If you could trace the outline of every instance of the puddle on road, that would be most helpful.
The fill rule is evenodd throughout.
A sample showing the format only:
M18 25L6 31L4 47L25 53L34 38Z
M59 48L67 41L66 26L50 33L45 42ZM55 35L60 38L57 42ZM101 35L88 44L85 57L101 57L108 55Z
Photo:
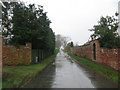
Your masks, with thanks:
M38 74L29 84L24 87L25 88L113 88L118 87L118 85L109 80L108 80L102 76L92 70L89 69L89 68L82 66L81 66L74 62L70 62L72 61L68 59L70 59L65 53L61 51L59 54L58 52L58 54L54 63L55 63L55 65L53 64L49 65L46 69Z

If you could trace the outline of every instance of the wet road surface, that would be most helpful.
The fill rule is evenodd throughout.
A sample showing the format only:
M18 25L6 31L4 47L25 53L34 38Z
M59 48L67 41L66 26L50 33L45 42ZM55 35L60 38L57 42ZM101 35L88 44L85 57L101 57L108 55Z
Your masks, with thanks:
M118 86L118 85L114 83L110 80L109 80L104 77L100 75L96 72L87 67L78 64L72 60L71 59L68 55L61 51L60 51L57 56L55 62L50 65L44 70L37 75L31 82L27 84L24 88L117 88Z

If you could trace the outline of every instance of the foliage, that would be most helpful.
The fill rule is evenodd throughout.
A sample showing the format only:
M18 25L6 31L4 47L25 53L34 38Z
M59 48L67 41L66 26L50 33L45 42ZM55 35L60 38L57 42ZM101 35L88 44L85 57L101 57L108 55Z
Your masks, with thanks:
M58 35L55 36L56 42L56 48L60 48L62 45L62 40L63 42L62 37L59 33Z
M62 46L65 48L69 40L70 41L71 40L70 37L66 37L59 34L55 36L56 40L56 48L60 48Z
M70 46L73 47L74 46L72 41L71 43L70 41Z
M118 24L117 18L116 20L115 17L111 16L113 17L107 16L105 17L101 17L99 23L98 21L98 25L94 25L93 29L91 29L89 30L94 32L91 36L92 40L97 39L100 41L101 45L101 47L114 48L119 47L120 45L120 41L119 43L120 38L117 32Z
M2 7L2 33L4 37L11 37L11 33L12 27L11 29L12 26L11 19L13 12L12 10L14 9L11 7L14 7L15 3L16 2L8 2L10 3L7 2L3 2L3 3L5 7Z
M101 65L97 64L96 64L93 62L84 58L82 58L78 56L72 55L74 54L69 53L68 55L81 63L87 66L100 73L110 79L117 83L120 83L120 82L119 78L120 74L119 72L115 71Z
M70 52L70 51L73 46L73 42L69 42L65 48L65 51Z
M10 32L7 28L7 32L8 31L11 33L12 37L10 40L10 44L17 45L23 45L27 43L32 43L32 48L37 49L39 48L40 49L48 50L52 52L54 52L55 46L55 37L54 33L50 27L50 24L51 22L47 16L47 13L43 11L43 6L39 5L37 6L34 4L25 5L23 2L17 2L13 5L15 6L10 6L10 5L8 2L7 4L11 9L11 11L13 15L11 17L12 19L7 21L7 22L9 21L12 25L11 30L10 28ZM8 10L6 9L2 12L7 12ZM9 18L7 17L3 18L5 19Z

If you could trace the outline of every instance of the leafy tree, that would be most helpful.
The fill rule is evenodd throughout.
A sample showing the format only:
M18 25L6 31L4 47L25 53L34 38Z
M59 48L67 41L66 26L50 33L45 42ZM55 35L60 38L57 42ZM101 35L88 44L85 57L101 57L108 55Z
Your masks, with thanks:
M91 36L92 40L98 39L100 41L101 47L105 47L109 48L118 47L120 46L120 44L118 40L120 38L117 32L118 24L117 18L116 20L112 15L112 17L108 16L105 17L101 17L99 23L98 21L98 25L94 25L93 29L90 29L90 31L94 31L94 32Z
M70 52L70 51L73 46L73 42L69 42L69 44L68 42L65 48L65 51Z
M70 44L71 48L72 47L74 46L72 41Z
M12 13L13 15L11 20L8 20L8 21L13 24L12 25L10 33L11 33L12 37L10 41L11 44L16 45L23 45L29 42L32 43L32 48L35 49L40 49L48 51L53 53L55 48L55 36L53 31L50 27L50 24L51 22L47 16L47 13L43 11L43 6L39 5L37 7L33 4L30 4L26 6L23 2L17 2L12 9Z
M62 45L62 41L63 43L62 38L63 37L59 34L55 36L56 40L56 48L60 48Z
M21 44L21 45L25 44L25 43L30 41L31 39L31 38L30 34L27 34L31 32L30 31L28 27L28 20L27 16L28 18L27 14L29 14L25 12L27 12L27 9L23 3L16 3L16 4L13 10L13 18L12 16L13 30L11 32L13 36L11 40L11 43L14 44ZM29 41L27 41L28 39L29 37Z
M13 12L14 11L12 11L14 6L15 6L16 3L14 2L3 2L4 8L2 5L2 35L6 38L7 37L11 38L11 37L12 23L11 23Z
M69 37L63 37L63 46L64 48L68 45L66 44L72 39Z
M62 46L65 48L69 40L70 41L71 40L70 37L66 37L59 34L57 35L56 36L56 48L60 48Z

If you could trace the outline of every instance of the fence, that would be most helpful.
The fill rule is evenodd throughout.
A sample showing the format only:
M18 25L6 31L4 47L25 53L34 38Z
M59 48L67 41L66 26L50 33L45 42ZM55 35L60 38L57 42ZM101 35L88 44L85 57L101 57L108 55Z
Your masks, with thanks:
M49 51L38 49L32 49L32 63L39 63L43 60L53 54Z

